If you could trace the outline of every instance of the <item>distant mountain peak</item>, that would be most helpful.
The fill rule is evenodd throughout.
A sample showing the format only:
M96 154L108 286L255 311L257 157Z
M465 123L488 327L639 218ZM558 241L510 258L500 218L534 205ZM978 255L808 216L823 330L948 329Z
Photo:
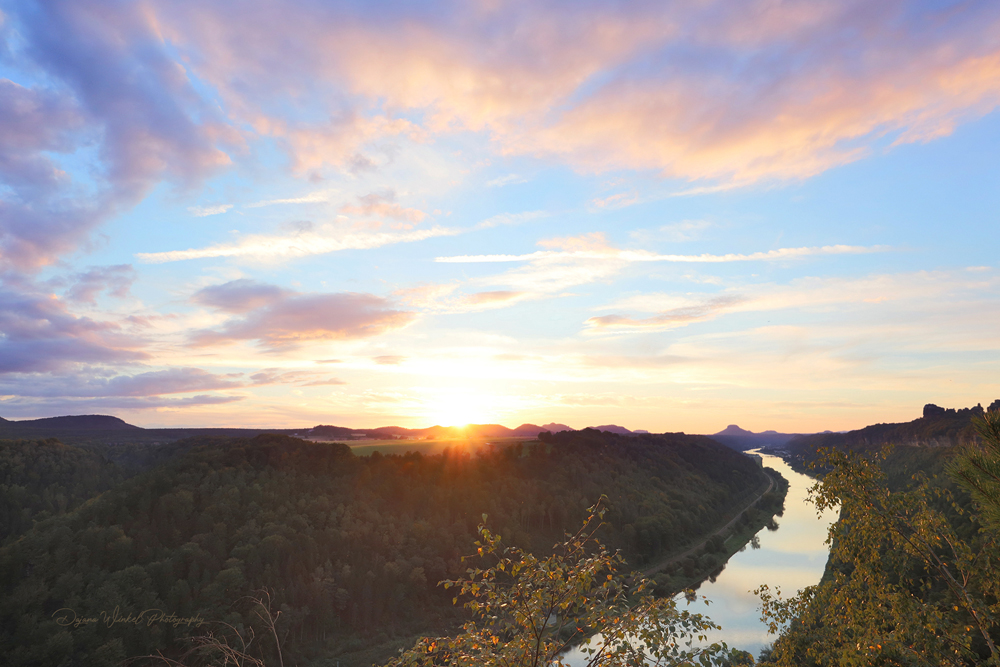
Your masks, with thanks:
M745 430L734 424L732 424L727 426L724 430L713 435L749 436L755 434L751 431Z

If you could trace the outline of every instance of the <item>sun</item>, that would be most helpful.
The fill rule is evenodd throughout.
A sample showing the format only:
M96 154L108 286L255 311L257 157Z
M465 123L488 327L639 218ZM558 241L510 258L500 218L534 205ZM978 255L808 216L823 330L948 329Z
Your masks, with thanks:
M425 403L425 416L430 425L462 427L472 424L489 423L491 408L491 402L485 397L475 392L468 392L457 390L452 390L435 396Z

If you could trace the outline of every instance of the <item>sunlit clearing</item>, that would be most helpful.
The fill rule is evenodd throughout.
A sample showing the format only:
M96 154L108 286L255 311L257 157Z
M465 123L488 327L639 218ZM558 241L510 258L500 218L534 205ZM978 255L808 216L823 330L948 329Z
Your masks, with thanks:
M469 424L489 423L490 401L477 393L458 390L431 397L426 403L426 417L430 425L463 427Z

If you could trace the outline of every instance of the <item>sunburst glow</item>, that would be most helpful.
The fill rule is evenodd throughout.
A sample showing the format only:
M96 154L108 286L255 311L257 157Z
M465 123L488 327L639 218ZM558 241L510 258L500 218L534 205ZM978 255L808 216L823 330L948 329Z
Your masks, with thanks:
M472 424L491 423L491 405L488 398L476 392L459 389L453 389L435 396L427 402L425 414L428 424L447 426L463 427Z

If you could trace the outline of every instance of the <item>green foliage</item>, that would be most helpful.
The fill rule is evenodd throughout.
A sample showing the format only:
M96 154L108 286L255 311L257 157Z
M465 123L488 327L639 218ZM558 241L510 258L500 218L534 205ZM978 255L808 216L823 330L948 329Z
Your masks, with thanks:
M994 531L1000 530L1000 410L992 410L974 419L973 423L982 440L982 446L972 446L966 447L948 471L969 491L980 506L981 515L985 523L991 526Z
M125 476L119 468L98 454L63 444L54 439L35 440L0 441L0 540L1 544L29 530L35 522L71 511L82 503L123 481Z
M715 664L732 657L724 643L697 648L684 648L692 638L704 641L704 631L718 627L702 616L679 610L670 598L655 599L646 592L652 583L640 577L626 578L619 572L625 561L617 554L612 554L593 537L605 510L594 507L580 530L557 546L553 555L541 559L518 548L504 545L500 536L479 524L478 557L485 565L467 570L467 579L442 582L445 588L457 588L456 604L461 597L474 616L455 637L425 638L386 667L545 667L564 664L561 657L568 648L581 643L589 666Z
M841 518L830 530L830 562L825 580L787 600L763 585L757 592L763 603L763 616L773 631L790 622L789 628L775 643L768 660L783 665L945 665L998 664L997 640L1000 609L999 545L991 535L975 530L975 521L946 485L918 474L909 488L892 490L883 467L887 455L869 459L852 452L827 452L821 463L829 471L812 491L818 509L841 508Z

